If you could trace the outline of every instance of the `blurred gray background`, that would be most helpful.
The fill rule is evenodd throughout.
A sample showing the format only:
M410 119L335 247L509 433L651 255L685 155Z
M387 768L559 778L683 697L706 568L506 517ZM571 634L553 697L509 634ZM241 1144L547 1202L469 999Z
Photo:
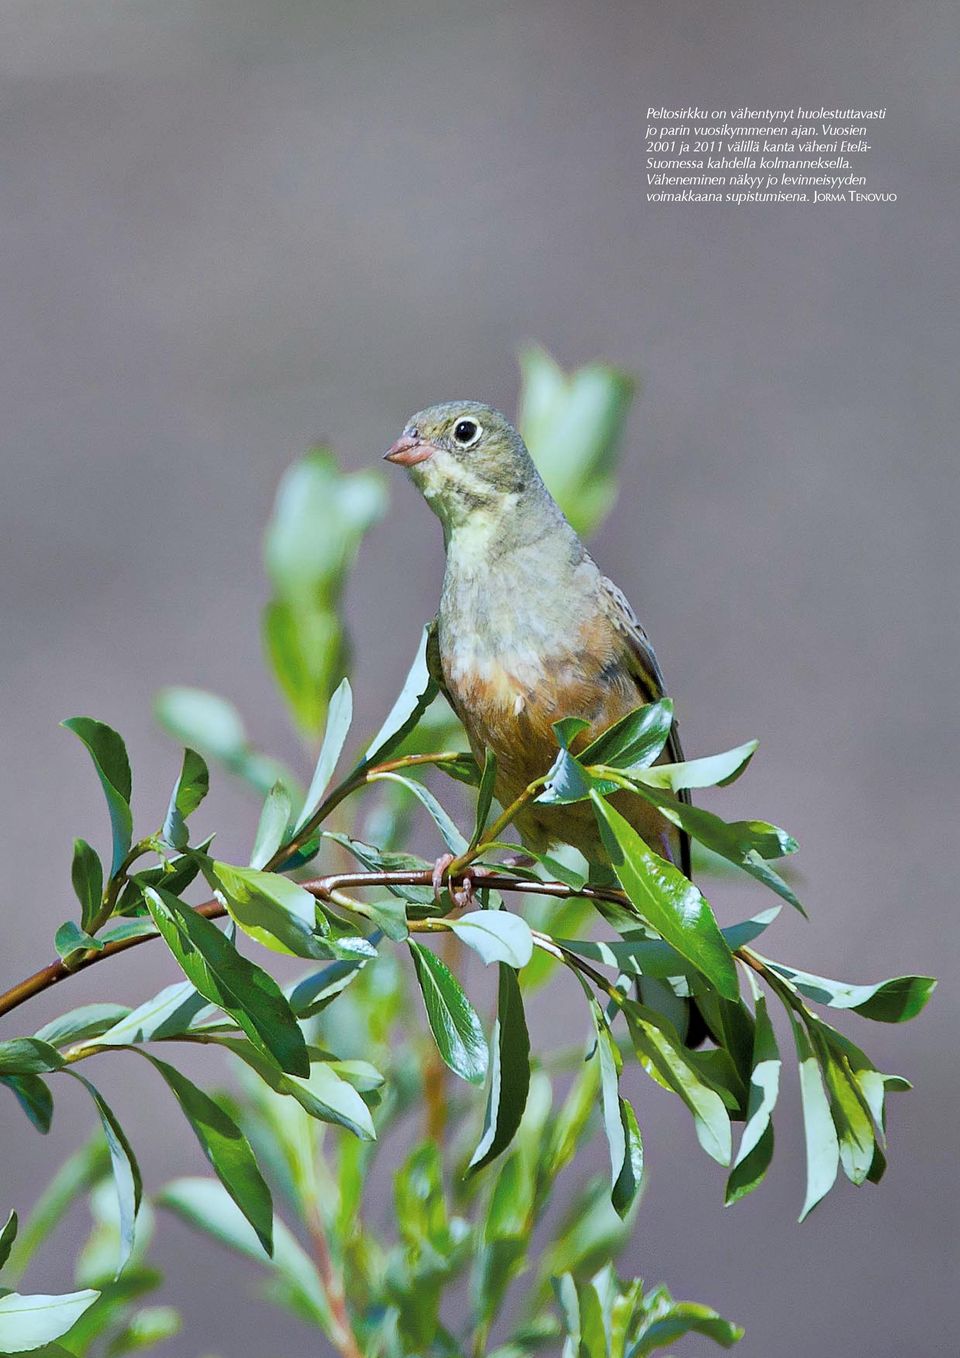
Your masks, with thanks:
M82 750L57 721L87 711L120 728L132 751L137 811L153 824L177 769L177 751L151 724L151 695L164 682L207 685L239 703L257 740L292 760L298 749L262 666L257 615L265 594L258 544L279 474L314 439L328 436L351 467L371 464L417 407L463 394L514 409L517 344L536 337L568 365L604 356L643 376L623 468L623 494L594 551L632 599L659 649L693 754L760 736L761 756L724 805L779 821L796 833L811 923L783 919L770 951L831 975L863 981L907 970L947 976L925 1017L904 1029L852 1024L882 1069L906 1072L918 1088L892 1101L892 1163L881 1189L841 1187L799 1228L803 1174L794 1077L787 1078L777 1157L767 1184L739 1207L721 1209L723 1174L697 1151L685 1113L647 1084L634 1086L651 1175L628 1265L747 1324L743 1358L941 1358L956 1345L945 1302L956 1287L955 1034L957 555L957 174L960 34L952 1L808 3L466 3L303 0L4 0L0 7L0 255L3 493L1 498L3 985L46 961L54 928L70 911L69 860L72 835L105 840L100 794ZM874 139L871 186L900 193L896 206L801 208L647 205L642 133L648 104L859 104L889 107ZM394 474L392 517L366 545L348 599L361 723L381 717L437 597L442 561L439 529L411 487ZM189 1324L168 1354L298 1354L316 1339L236 1289L234 1263L165 1218L156 1251ZM150 1078L120 1062L101 1077L122 1110L151 1185L202 1166L189 1132ZM4 1171L0 1207L25 1207L92 1117L88 1103L64 1090L51 1137L38 1139L9 1099L0 1103ZM150 946L110 965L108 993L132 1002L173 976L162 949ZM257 810L220 776L207 818L226 854L247 847ZM105 989L97 970L10 1017L9 1036ZM27 1281L62 1291L75 1226L56 1258ZM717 907L730 920L760 898L723 889Z

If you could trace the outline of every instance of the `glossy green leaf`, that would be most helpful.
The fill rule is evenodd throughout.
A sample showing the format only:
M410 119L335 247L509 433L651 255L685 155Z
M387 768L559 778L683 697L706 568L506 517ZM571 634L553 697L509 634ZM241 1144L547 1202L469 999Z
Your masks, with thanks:
M695 886L674 866L653 853L624 817L594 792L592 798L606 849L622 886L639 912L669 944L698 968L725 998L737 999L739 991L735 962L708 903Z
M362 1140L371 1141L375 1139L375 1131L369 1110L353 1085L327 1061L314 1061L308 1079L286 1074L272 1061L247 1042L224 1036L217 1041L245 1062L277 1093L294 1098L313 1118L342 1126ZM383 1083L380 1076L376 1084Z
M59 1070L65 1062L59 1052L49 1043L34 1037L21 1037L0 1042L0 1076L34 1074Z
M387 717L365 753L364 764L369 765L383 761L413 729L439 692L437 681L430 674L427 661L427 647L432 625L427 625L423 630L415 657L399 694Z
M91 1039L89 1045L104 1046L127 1046L178 1035L186 1031L197 1014L207 1007L207 1003L190 982L181 982L166 987L134 1009L126 1013L113 1024Z
M805 1137L807 1166L807 1186L805 1199L799 1220L803 1220L832 1187L836 1179L840 1156L839 1144L831 1113L830 1104L824 1091L818 1059L806 1030L791 1011L790 1016L798 1057Z
M12 1292L0 1296L0 1352L7 1355L39 1349L65 1335L101 1294L97 1290L85 1289L71 1293L59 1295L22 1295Z
M178 849L183 849L189 844L189 834L186 822L191 813L201 804L209 789L209 771L203 758L188 746L184 751L181 771L172 793L162 828L162 834L167 843Z
M285 990L292 1011L299 1017L305 1018L320 1011L358 977L366 964L365 960L348 961L340 960L331 963L327 966L304 977Z
M902 976L871 985L856 985L832 980L785 966L777 962L767 961L768 965L792 984L801 994L818 1003L841 1009L852 1009L864 1016L877 1021L891 1023L905 1022L917 1016L924 1008L937 984L935 978L923 976Z
M136 1221L142 1197L142 1181L137 1161L125 1134L115 1115L97 1088L76 1070L69 1073L84 1086L92 1097L101 1121L110 1156L118 1203L120 1251L116 1274L120 1274L130 1257L134 1244Z
M343 749L352 722L353 710L352 691L348 680L344 678L330 699L327 712L324 736L314 773L300 816L294 829L298 833L308 824L321 804Z
M720 1316L717 1312L702 1304L690 1302L674 1302L667 1293L665 1303L656 1307L653 1317L645 1326L639 1343L631 1349L631 1358L643 1358L674 1343L678 1339L690 1333L700 1334L725 1348L730 1348L743 1337L743 1329Z
M287 837L291 819L291 802L288 790L283 783L278 781L272 787L266 797L258 825L250 862L251 868L264 869L273 858Z
M469 843L434 796L423 784L394 772L385 772L373 776L372 781L388 781L404 787L418 799L428 812L439 830L448 849L455 855L460 855L466 852Z
M533 952L533 938L529 926L521 917L506 910L477 910L449 919L450 929L480 956L485 964L495 962L504 963L515 969L524 968L529 962Z
M74 921L69 920L59 926L55 934L54 943L58 955L64 960L75 953L90 950L101 951L105 945L103 940L89 935Z
M732 1171L728 1179L725 1196L726 1205L735 1202L757 1187L766 1173L773 1154L773 1132L771 1117L778 1097L781 1061L775 1036L768 1014L764 997L758 994L756 999L751 1081L747 1109L747 1118Z
M237 1125L223 1108L173 1067L146 1052L140 1052L161 1074L174 1095L218 1178L253 1228L267 1253L272 1253L272 1201L270 1191L261 1174L249 1144Z
M304 1037L285 997L271 976L242 955L215 925L168 893L148 887L144 892L152 915L162 936L187 977L199 993L234 1019L255 1046L273 1058L283 1071L305 1077L311 1072Z
M110 1003L94 1003L78 1007L60 1016L36 1031L35 1037L56 1047L61 1047L90 1038L98 1037L130 1013L129 1007Z
M7 1220L0 1232L0 1271L7 1261L18 1230L18 1217L16 1211L11 1211Z
M148 916L135 918L114 920L97 935L104 944L125 940L135 937L143 937L157 934L152 921Z
M623 770L644 769L654 761L662 751L669 736L673 721L673 704L670 698L661 698L655 702L637 708L615 723L578 754L580 761L584 766L604 765Z
M501 961L499 965L498 1014L491 1043L490 1066L490 1082L482 1135L467 1168L475 1172L491 1162L510 1145L520 1126L527 1100L530 1080L530 1043L516 971L512 966Z
M659 808L664 816L714 853L734 864L761 882L805 916L804 908L787 882L769 866L767 859L794 853L797 848L796 841L780 828L765 822L755 821L726 822L702 808L691 806L670 793L635 779L633 785L636 791Z
M597 1058L599 1062L602 1112L611 1165L611 1201L619 1216L624 1217L634 1201L642 1180L643 1159L642 1142L633 1109L619 1094L621 1057L599 1004L590 1002L597 1036Z
M722 1165L730 1164L732 1148L729 1114L720 1095L706 1083L689 1058L690 1054L684 1049L671 1025L649 1008L632 1001L622 1003L636 1054L645 1070L666 1087L677 1093L693 1115L697 1137L705 1152Z
M561 947L578 955L618 969L660 979L666 979L680 975L697 976L700 970L663 940L641 936L625 936L618 940L589 941L552 936ZM781 907L775 906L749 919L720 930L731 952L751 942L761 934L778 915Z
M759 744L758 740L752 740L740 746L719 754L677 763L664 763L634 771L637 778L649 786L657 787L676 792L686 789L694 789L728 785L737 779L747 768Z
M412 941L408 941L431 1030L442 1059L457 1075L473 1084L482 1084L486 1077L488 1061L486 1044L480 1020L456 979L439 957L429 949Z
M870 1111L865 1099L844 1056L824 1042L816 1027L812 1026L812 1040L818 1055L839 1145L840 1162L846 1177L857 1186L866 1180L874 1161L875 1139Z
M61 724L78 736L90 753L107 801L113 836L112 874L117 872L130 848L132 839L132 814L130 808L131 784L131 771L125 745L119 734L105 724L88 717L74 717Z
M103 870L99 857L94 849L83 839L75 839L71 875L73 888L81 907L81 928L85 931L89 929L100 909L103 889Z
M585 800L589 796L591 788L607 786L599 783L588 774L579 760L572 755L569 750L561 746L555 760L548 773L544 787L535 800L539 803L550 805L566 805Z
M493 801L497 769L497 760L492 750L486 749L484 764L479 787L474 830L469 846L471 851L481 844Z
M10 1089L33 1126L42 1134L46 1134L51 1126L53 1111L53 1100L48 1087L40 1076L35 1074L26 1074L18 1076L0 1076L0 1083Z
M318 931L316 906L312 896L289 878L249 868L243 868L212 860L205 860L203 870L212 887L221 893L231 916L244 932L270 949L303 957L324 956L316 937Z

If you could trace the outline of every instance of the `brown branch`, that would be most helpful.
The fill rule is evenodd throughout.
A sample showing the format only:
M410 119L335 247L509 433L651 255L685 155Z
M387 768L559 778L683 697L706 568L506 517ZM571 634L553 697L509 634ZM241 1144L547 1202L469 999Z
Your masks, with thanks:
M101 951L88 953L68 969L59 958L0 994L0 1016L10 1012L34 996L99 962L158 937L156 932L106 943ZM335 874L303 883L304 888L321 899L328 899L331 892L343 889L378 888L394 886L432 886L432 869L388 872L362 872ZM510 875L491 872L482 877L483 886L498 890L551 896L562 899L576 898L599 899L629 905L628 898L622 892L609 888L586 886L574 888L560 882L521 879ZM226 909L218 900L212 899L196 907L196 912L211 920L226 915ZM471 874L468 869L454 875L447 885L462 887Z

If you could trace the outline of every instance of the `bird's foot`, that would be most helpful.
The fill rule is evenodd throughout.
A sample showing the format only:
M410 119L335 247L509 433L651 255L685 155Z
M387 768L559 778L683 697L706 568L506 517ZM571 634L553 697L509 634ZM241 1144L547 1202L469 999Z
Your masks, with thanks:
M476 880L490 874L490 869L479 865L470 865L468 873L464 876L461 884L456 886L448 879L446 884L455 907L459 909L467 908L474 902L474 884ZM449 868L457 861L456 856L448 852L437 858L434 864L432 874L432 882L435 900L439 904L444 884L444 877L448 875Z

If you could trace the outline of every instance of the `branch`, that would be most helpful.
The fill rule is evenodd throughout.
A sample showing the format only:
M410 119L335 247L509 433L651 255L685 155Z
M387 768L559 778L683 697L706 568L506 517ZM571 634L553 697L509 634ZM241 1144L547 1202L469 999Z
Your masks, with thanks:
M9 1013L27 1000L89 967L159 936L156 932L107 943L101 951L88 954L68 969L61 959L52 962L0 994L0 1016ZM361 872L330 875L302 883L306 890L321 899L333 899L332 893L345 889L377 888L395 886L432 886L432 869L389 872ZM629 906L629 901L625 894L611 888L587 886L573 888L563 883L523 879L506 874L489 873L483 876L483 886L502 891L546 895L562 899L579 898L608 900ZM228 912L218 899L211 899L196 907L196 912L210 919L222 917ZM468 869L449 877L448 886L461 887L472 877Z

